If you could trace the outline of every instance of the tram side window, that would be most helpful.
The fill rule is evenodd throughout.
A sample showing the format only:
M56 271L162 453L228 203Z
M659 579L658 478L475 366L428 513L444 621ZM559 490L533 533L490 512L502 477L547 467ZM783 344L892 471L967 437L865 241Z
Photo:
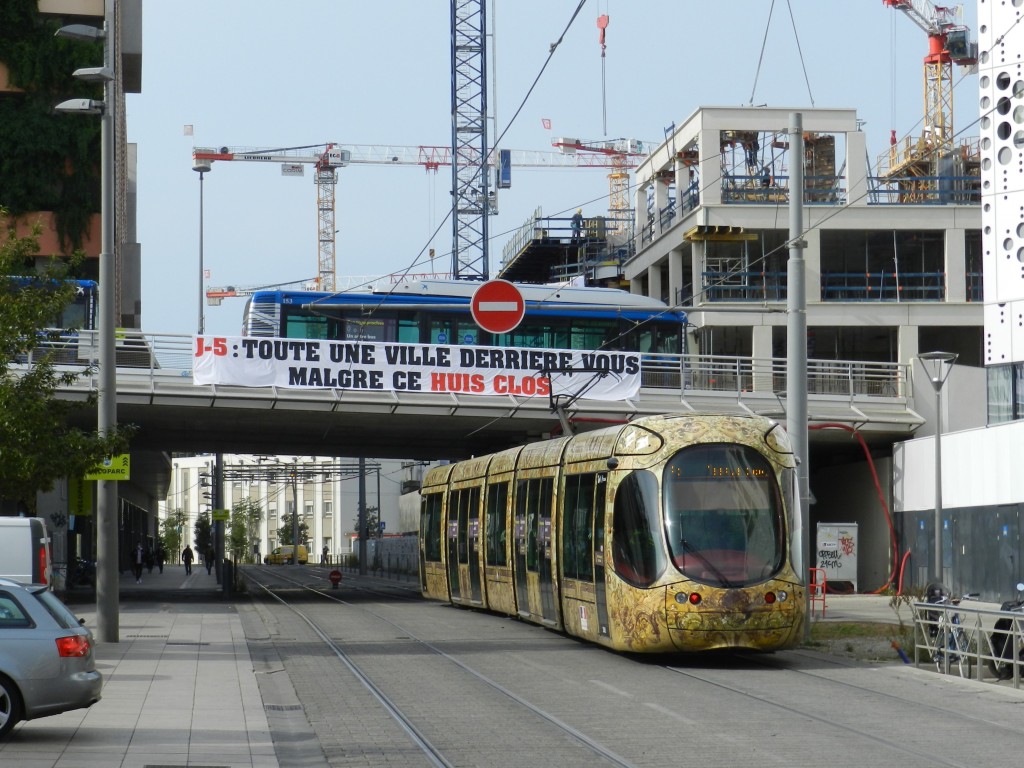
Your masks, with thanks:
M328 317L305 313L287 312L283 320L283 331L282 336L286 338L313 339L325 339L330 338Z
M507 504L509 488L509 483L499 483L488 487L487 495L486 548L486 565L491 566L507 566Z
M681 354L681 327L675 324L657 323L647 323L636 330L637 338L636 348L639 352L646 353Z
M597 474L569 475L566 479L562 527L562 546L561 555L563 574L566 578L593 581L592 545L592 534L595 509L594 494Z
M665 569L666 561L660 542L660 525L658 481L650 471L638 470L627 475L620 484L615 494L612 536L614 569L623 579L638 586L651 585Z
M436 562L441 562L441 518L443 494L438 493L424 494L421 509L421 526L420 535L423 542L424 556L427 561Z

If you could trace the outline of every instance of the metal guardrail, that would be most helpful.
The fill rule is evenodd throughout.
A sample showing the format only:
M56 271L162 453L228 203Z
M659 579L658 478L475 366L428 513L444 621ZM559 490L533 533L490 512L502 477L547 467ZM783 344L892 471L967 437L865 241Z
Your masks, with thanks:
M994 680L989 664L1003 660L994 650L992 641L995 622L1000 619L1010 619L1010 628L997 634L1007 636L1012 648L1012 659L1017 659L1020 649L1024 647L1024 613L1004 611L965 604L940 604L916 602L912 604L914 615L915 648L914 661L916 668L922 665L922 652L944 674L957 673L975 680ZM1012 683L1014 688L1021 688L1024 663L1012 663ZM959 623L953 623L953 615L959 616Z
M644 388L729 393L739 398L752 393L770 394L785 392L787 361L783 358L763 358L691 354L650 354L641 355L641 383ZM867 397L906 399L908 392L908 366L896 363L808 359L808 394L842 398ZM119 331L116 340L116 357L119 376L130 377L137 383L141 377L152 382L191 381L194 341L191 335L146 333L138 331ZM44 343L18 363L31 363L39 354L49 354L56 365L92 367L87 376L95 378L98 350L94 331L63 336L58 340Z

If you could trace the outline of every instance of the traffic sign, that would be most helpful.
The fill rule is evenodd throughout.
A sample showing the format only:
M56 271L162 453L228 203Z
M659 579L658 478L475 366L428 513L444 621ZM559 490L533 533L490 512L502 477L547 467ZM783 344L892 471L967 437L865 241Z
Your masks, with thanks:
M471 311L474 320L481 329L496 334L507 333L515 329L523 320L525 313L525 302L520 291L513 283L504 280L496 279L482 283L473 294L471 302Z

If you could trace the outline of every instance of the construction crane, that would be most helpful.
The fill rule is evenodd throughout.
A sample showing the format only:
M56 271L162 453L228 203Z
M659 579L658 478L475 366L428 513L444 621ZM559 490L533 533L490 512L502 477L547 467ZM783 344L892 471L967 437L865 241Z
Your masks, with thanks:
M247 147L193 148L193 165L222 161L279 162L283 175L298 176L306 164L314 165L317 190L318 272L311 289L333 291L338 289L335 265L335 169L351 165L421 166L427 171L437 172L440 167L452 167L452 150L449 146L426 145L411 146L327 143L300 147L265 149ZM610 209L620 213L627 208L628 169L636 167L644 154L639 151L643 144L634 141L602 142L588 145L568 138L562 152L523 150L496 150L491 152L487 166L496 172L501 168L612 168L612 185L621 184L621 190L611 198ZM207 304L218 305L223 298L249 296L256 289L228 287L207 287ZM467 165L480 161L470 150L464 148L459 151L471 155L462 159ZM489 209L496 212L496 205L492 204Z
M927 34L929 47L924 60L924 123L921 137L915 140L907 139L900 149L893 130L890 151L879 159L880 168L889 167L883 176L937 176L937 162L954 154L953 84L952 79L953 63L969 68L977 63L977 43L970 40L970 29L961 23L963 6L937 6L926 0L882 0L883 4L902 12Z
M636 168L642 159L650 153L645 148L648 143L632 139L621 139L601 141L583 141L573 138L555 138L551 145L559 148L562 153L579 158L579 164L591 167L609 167L613 169L609 174L609 219L615 223L615 231L620 231L625 228L630 208L628 197L629 181L629 169Z
M325 145L244 151L225 147L219 149L207 148L194 148L193 153L193 167L216 161L241 161L282 163L282 173L290 175L300 175L303 164L312 164L315 169L314 180L317 188L318 256L317 284L320 290L333 291L335 279L335 201L336 169L348 165L349 159L347 150L340 149L337 144L330 143Z

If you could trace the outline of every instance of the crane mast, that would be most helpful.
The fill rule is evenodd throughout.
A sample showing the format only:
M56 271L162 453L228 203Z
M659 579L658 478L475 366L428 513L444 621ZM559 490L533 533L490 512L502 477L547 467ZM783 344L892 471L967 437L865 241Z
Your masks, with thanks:
M955 152L955 139L953 103L953 64L971 66L977 63L977 44L969 39L970 30L960 22L962 18L962 6L937 6L926 0L882 0L883 5L901 11L928 36L928 52L924 59L924 122L921 136L915 141L910 141L901 149L893 136L893 142L887 157L880 158L880 165L888 165L887 175L937 176L937 162Z
M229 147L213 148L194 148L193 161L241 161L282 163L285 167L297 164L313 164L315 169L314 174L317 191L317 229L318 251L316 282L319 290L334 291L336 270L335 233L335 201L336 169L349 165L350 153L333 143L324 145L258 150L236 151Z

